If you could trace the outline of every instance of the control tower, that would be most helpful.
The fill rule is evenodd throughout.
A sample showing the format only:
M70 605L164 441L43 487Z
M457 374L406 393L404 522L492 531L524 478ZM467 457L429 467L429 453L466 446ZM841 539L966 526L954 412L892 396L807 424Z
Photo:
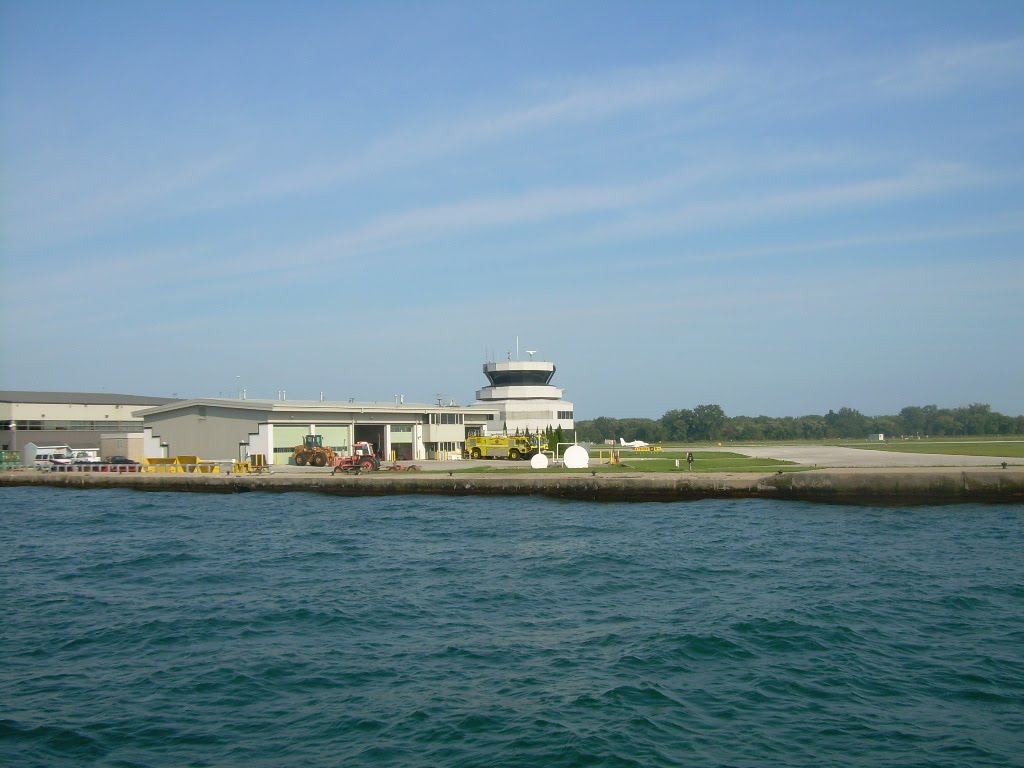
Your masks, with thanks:
M510 360L502 362L488 362L483 365L483 371L490 384L476 392L477 406L499 410L498 422L487 427L488 434L520 431L541 432L550 427L557 429L560 425L563 430L575 430L574 422L573 403L563 399L563 390L550 384L557 368L553 362L533 360L533 352L530 360Z

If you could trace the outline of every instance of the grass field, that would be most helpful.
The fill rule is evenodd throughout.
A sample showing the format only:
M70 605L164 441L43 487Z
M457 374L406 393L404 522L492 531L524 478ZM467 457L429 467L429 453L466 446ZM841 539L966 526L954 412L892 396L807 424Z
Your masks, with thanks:
M647 472L700 472L704 473L721 472L783 472L802 471L808 468L786 461L747 457L740 453L717 452L694 452L693 470L688 470L685 458L686 452L659 452L656 459L650 454L620 453L621 461L617 464L591 464L587 471L600 473ZM528 462L484 461L471 468L454 470L459 473L473 473L503 470L533 471ZM546 473L557 472L568 472L577 473L582 470L569 470L553 466L542 471ZM591 456L592 462L596 460L597 456ZM680 464L676 468L677 458Z
M615 449L621 460L618 464L596 463L607 460L613 450L596 447L591 450L591 465L586 471L601 473L646 472L696 472L703 473L726 472L788 472L805 471L812 468L781 460L750 457L740 453L724 451L693 451L695 461L692 470L687 469L686 458L687 446L664 445L659 452L638 452ZM855 440L787 441L746 443L760 445L831 445L869 450L911 453L1024 458L1024 435L1004 438L942 438L891 441L883 443ZM475 473L499 471L533 472L528 462L482 461L469 468L454 470L459 473ZM553 466L543 472L580 472Z

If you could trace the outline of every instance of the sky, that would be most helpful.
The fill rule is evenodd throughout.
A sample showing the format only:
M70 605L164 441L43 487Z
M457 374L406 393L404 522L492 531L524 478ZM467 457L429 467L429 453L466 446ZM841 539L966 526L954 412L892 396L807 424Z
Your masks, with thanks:
M485 382L480 365L530 351L558 365L554 381L574 403L576 417L660 417L666 410L718 403L728 415L806 415L849 406L869 415L894 414L907 405L987 403L1002 414L1024 414L1024 2L972 2L515 2L74 2L0 0L0 388L177 396L315 399L471 403Z

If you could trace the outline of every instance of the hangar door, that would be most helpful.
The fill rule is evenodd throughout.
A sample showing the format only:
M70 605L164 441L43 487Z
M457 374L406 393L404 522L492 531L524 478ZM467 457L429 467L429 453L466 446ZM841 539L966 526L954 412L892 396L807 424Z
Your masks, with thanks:
M385 425L359 425L357 424L355 428L355 442L363 441L372 443L374 452L380 457L386 449L385 430Z
M316 433L322 435L324 446L329 446L338 453L351 454L351 448L350 425L317 425L316 427Z
M302 443L304 438L310 431L308 425L295 426L291 425L273 425L273 458L269 460L275 464L294 464L291 458L294 447Z

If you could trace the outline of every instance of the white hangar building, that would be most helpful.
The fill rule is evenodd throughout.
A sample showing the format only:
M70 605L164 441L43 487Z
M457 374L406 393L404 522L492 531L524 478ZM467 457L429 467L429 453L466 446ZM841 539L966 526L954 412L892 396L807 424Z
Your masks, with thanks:
M324 444L343 454L351 454L354 442L369 441L385 459L406 460L448 459L461 457L467 435L492 433L498 410L475 407L392 403L301 401L199 398L173 402L135 412L161 446L164 456L195 455L205 460L230 460L263 453L269 464L289 464L294 447L302 443L306 434L322 435Z

